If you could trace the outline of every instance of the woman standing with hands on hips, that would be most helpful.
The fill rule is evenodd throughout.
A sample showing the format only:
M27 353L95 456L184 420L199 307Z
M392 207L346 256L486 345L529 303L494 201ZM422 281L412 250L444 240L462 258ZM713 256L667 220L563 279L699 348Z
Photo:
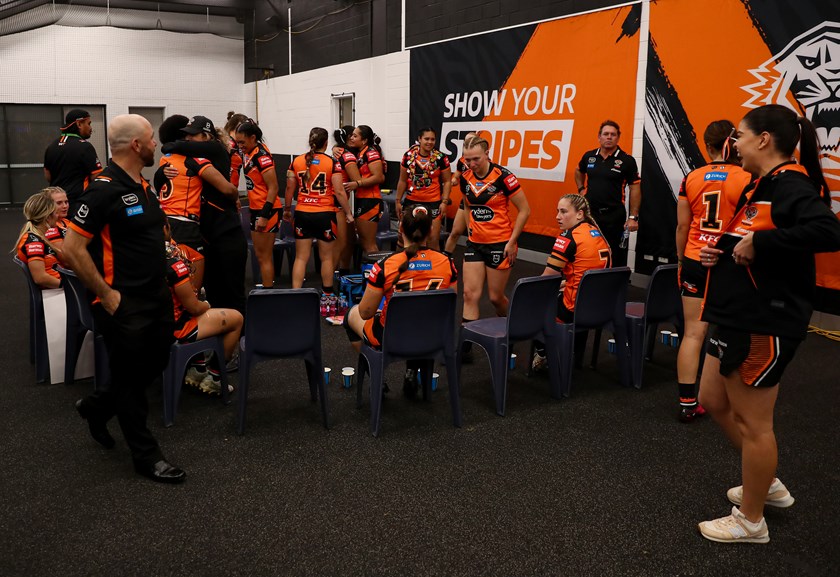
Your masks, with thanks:
M507 316L508 304L505 290L518 250L518 239L530 214L530 209L526 198L515 175L505 168L490 161L488 153L489 143L479 136L465 142L464 159L467 169L461 176L461 185L468 217L468 240L464 255L463 270L464 299L463 322L479 319L479 302L486 278L490 300L499 316ZM509 206L512 202L518 212L516 219L512 221ZM465 348L463 353L469 353L470 348Z
M264 288L272 288L274 283L274 273L273 250L276 234L279 228L281 205L279 197L279 186L274 163L271 153L265 145L262 131L256 123L250 119L237 126L235 134L235 140L242 154L242 168L248 191L249 206L251 210L251 226L254 249L258 262ZM290 206L283 211L290 214Z
M448 157L435 148L436 140L436 132L431 128L421 128L417 136L417 142L405 153L401 162L400 175L396 193L396 204L397 218L401 219L404 210L409 212L415 206L424 206L433 220L430 243L436 250L439 245L442 215L448 205L452 202L450 198L451 182L451 169Z
M350 147L358 151L357 160L360 175L360 179L348 181L345 185L345 191L355 193L354 208L354 217L362 248L366 252L374 252L378 250L376 239L377 224L382 214L380 185L385 181L384 159L379 145L381 140L368 125L359 125L354 130L347 143Z
M349 149L347 142L355 129L352 125L346 125L333 132L335 143L332 149L332 155L337 169L340 173L344 184L361 180L357 159L353 151ZM343 210L336 199L335 209L337 222L336 240L333 244L333 256L334 263L341 276L349 274L353 248L355 241L355 228L340 215Z
M732 219L715 245L701 248L700 260L709 270L702 320L713 325L701 381L700 402L719 424L741 455L742 485L727 490L727 497L734 505L731 515L698 524L702 535L712 541L766 543L770 536L763 514L764 506L789 507L795 500L776 475L778 453L772 422L781 376L807 332L815 286L814 253L840 250L840 223L828 206L830 194L819 163L819 145L813 123L781 105L768 105L747 112L737 129L735 146L746 170L759 177L743 191ZM791 160L799 144L801 165Z

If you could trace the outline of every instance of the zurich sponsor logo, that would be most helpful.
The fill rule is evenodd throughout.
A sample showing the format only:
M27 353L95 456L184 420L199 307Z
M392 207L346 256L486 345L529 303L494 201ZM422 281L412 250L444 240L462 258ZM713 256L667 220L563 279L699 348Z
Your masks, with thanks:
M124 204L129 206L135 204L139 203L139 199L137 195L132 193L133 194L128 194L121 197Z
M126 208L126 214L129 216L133 216L141 214L143 214L144 211L142 206L132 206Z
M423 260L417 260L409 263L408 268L410 270L432 270L432 265L431 261Z
M591 237L601 237L602 235L600 231L595 229L589 231Z
M595 164L593 163L591 163L587 165L587 168L594 168L595 166Z
M718 172L707 172L704 176L704 181L726 181L728 174L727 172Z
M472 206L471 209L472 218L477 222L488 222L492 220L495 215L494 211L490 208L486 206Z
M311 161L311 164L315 165L319 165L321 160L316 158Z

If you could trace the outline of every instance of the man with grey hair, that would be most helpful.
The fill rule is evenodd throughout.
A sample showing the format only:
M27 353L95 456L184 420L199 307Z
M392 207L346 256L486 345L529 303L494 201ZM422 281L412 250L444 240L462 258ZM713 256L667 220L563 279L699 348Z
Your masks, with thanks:
M187 475L166 461L155 438L147 427L148 407L145 389L161 375L168 361L170 344L173 340L173 306L166 280L166 260L163 228L166 220L154 191L141 175L141 169L154 163L155 142L151 125L144 117L129 114L116 117L110 124L109 143L112 155L111 163L96 177L80 198L72 215L64 245L64 252L69 264L95 297L92 309L97 330L103 335L109 356L111 382L108 391L97 391L76 403L76 408L83 419L87 420L92 438L109 450L116 443L106 427L110 417L116 416L131 451L135 469L138 473L158 482L181 483Z

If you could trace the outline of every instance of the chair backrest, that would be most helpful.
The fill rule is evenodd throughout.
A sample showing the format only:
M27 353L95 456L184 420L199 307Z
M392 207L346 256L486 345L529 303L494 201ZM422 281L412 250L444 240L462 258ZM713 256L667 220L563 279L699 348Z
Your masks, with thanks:
M378 233L387 232L391 231L390 213L389 204L384 199L380 201L382 206L382 213L380 219L378 223L377 231Z
M412 291L395 293L389 300L386 321L383 333L382 348L384 354L400 357L422 356L427 354L431 356L439 350L448 350L454 353L456 294L452 289L425 291Z
M281 239L291 240L295 240L294 232L294 228L293 223L289 221L281 218L280 223L279 229L277 237Z
M247 206L242 206L239 210L241 227L245 236L246 240L251 240L250 217L250 208Z
M28 267L27 263L23 262L17 255L13 256L13 260L21 269L23 274L26 279L30 294L30 304L40 316L42 319L44 315L43 308L43 296L41 292L41 288L35 282Z
M649 322L664 321L680 315L682 310L681 296L678 284L678 264L673 264L659 266L653 271L646 295L645 304L645 315Z
M562 277L557 275L520 278L516 283L511 296L507 320L508 338L512 340L523 340L528 339L547 328L554 325L557 311L557 298Z
M68 309L68 315L71 302L76 307L81 325L89 330L93 330L93 319L88 292L85 286L72 270L66 269L62 267L56 267L62 278Z
M585 272L581 280L576 300L574 315L575 326L582 328L596 328L601 327L610 322L624 320L627 289L631 271L627 266L607 269L594 269Z
M251 291L246 303L245 347L256 355L281 357L302 354L316 346L321 347L320 291L311 287L300 289L264 289Z

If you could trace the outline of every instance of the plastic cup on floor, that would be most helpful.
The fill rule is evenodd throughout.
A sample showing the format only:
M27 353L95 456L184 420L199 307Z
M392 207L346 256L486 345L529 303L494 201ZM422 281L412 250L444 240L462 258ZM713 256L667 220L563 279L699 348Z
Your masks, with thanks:
M608 345L608 352L612 354L616 354L616 344L615 339L608 339L607 343Z
M670 345L675 348L679 347L679 335L675 333L671 333L670 338Z
M663 344L668 345L670 345L671 339L671 331L664 330L660 332L662 345Z
M330 377L331 369L327 367L325 368L324 369L324 381L326 385L329 385L330 381Z
M435 372L432 375L431 387L432 391L436 391L438 386L439 374Z
M353 383L352 383L355 373L355 369L351 367L343 367L342 370L343 384L344 388L351 388Z
M511 370L515 369L517 356L514 352L510 356L509 365L509 369Z

